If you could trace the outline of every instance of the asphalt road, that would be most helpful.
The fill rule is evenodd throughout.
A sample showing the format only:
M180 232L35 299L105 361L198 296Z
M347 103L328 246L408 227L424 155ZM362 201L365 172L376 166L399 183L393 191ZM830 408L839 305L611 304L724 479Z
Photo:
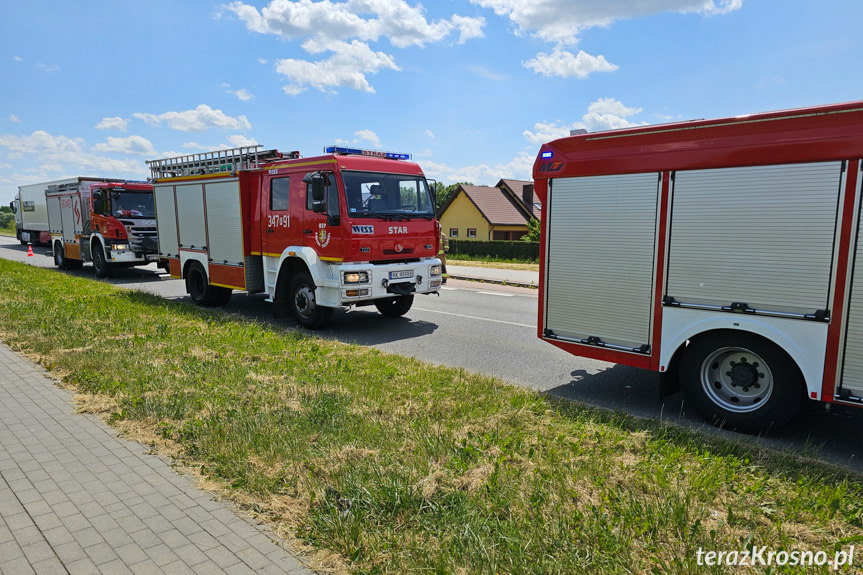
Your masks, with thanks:
M704 424L696 415L688 413L680 393L660 399L659 375L647 371L573 356L539 340L536 336L537 291L533 290L450 279L440 296L418 296L406 317L393 319L382 316L372 307L335 311L331 328L317 332L322 337L374 347L386 352L413 357L434 364L458 367L498 377L506 381L553 395L642 417L665 420L739 441L800 453L863 473L863 449L859 435L863 426L863 409L835 406L829 412L813 402L788 426L766 438L745 435L718 429ZM188 300L182 281L172 279L154 265L138 268L119 269L109 281L114 284L150 292L169 299ZM272 320L270 307L264 296L236 293L225 310L288 328L297 328L293 319ZM48 268L55 267L44 246L34 248L35 257L27 257L27 249L12 238L0 236L0 257ZM87 265L81 270L67 273L93 278L92 266Z

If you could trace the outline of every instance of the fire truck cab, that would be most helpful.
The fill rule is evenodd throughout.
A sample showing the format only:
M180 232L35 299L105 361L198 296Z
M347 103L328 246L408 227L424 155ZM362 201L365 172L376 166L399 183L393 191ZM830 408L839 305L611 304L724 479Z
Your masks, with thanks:
M432 195L421 169L407 155L332 147L319 157L301 158L297 152L260 151L259 145L148 162L154 179L160 255L168 260L171 276L185 279L188 293L196 304L206 306L226 305L233 289L254 293L265 292L273 303L275 317L292 314L301 325L315 330L328 324L334 308L373 305L385 316L402 316L410 309L415 295L439 293L441 282L441 263L437 258L438 228Z

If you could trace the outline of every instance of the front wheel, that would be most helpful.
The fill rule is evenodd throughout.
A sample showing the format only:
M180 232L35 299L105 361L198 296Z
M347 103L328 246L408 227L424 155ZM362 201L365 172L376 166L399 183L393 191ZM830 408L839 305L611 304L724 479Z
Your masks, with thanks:
M774 343L750 333L733 331L718 331L694 338L684 351L680 366L680 384L685 397L697 413L714 424L746 432L759 432L777 428L789 421L801 407L805 388L801 372L789 355Z
M106 259L102 245L97 242L93 244L92 253L92 259L96 277L101 278L106 278L110 276L112 271L112 266Z
M407 296L399 296L385 299L375 300L374 305L382 315L390 317L400 317L406 314L410 309L412 305L414 297L412 294Z
M333 308L318 306L314 295L316 287L313 280L307 272L299 272L292 278L290 290L290 304L292 313L298 323L303 326L310 329L320 329L326 326L332 318Z

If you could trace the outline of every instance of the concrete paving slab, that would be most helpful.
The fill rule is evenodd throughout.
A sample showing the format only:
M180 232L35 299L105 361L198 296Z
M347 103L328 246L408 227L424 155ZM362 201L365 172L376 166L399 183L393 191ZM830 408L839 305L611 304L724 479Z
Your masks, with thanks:
M41 368L0 343L0 575L61 575L158 574L178 573L207 575L268 573L298 575L314 575L288 550L281 546L271 532L234 512L193 486L190 479L178 475L164 459L148 454L145 446L122 439L96 417L73 413L72 394L54 385Z

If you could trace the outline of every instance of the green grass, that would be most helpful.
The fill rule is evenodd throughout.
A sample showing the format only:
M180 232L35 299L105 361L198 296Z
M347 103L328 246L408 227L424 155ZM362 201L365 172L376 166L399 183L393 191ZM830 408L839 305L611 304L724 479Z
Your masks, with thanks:
M9 236L15 236L16 234L15 222L14 217L6 227L0 227L0 235Z
M553 401L491 378L314 337L73 276L0 260L0 336L4 342L35 357L82 393L104 398L110 420L121 429L136 430L250 509L317 550L336 553L327 563L337 572L374 573L542 574L737 573L733 567L697 567L696 550L736 550L751 545L830 552L863 541L863 491L858 475L653 422ZM828 569L764 571L758 573L828 573Z
M533 264L538 265L538 260L526 259L521 260L517 259L509 259L490 256L481 256L465 254L457 254L451 253L447 255L448 261L466 261L492 263L526 264Z

